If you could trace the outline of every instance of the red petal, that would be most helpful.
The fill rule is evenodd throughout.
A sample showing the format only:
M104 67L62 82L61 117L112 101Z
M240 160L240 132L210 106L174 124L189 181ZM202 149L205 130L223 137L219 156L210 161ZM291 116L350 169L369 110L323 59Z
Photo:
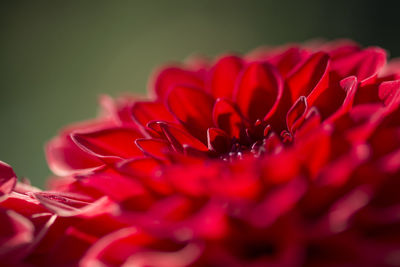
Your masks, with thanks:
M14 188L16 184L17 180L16 176L12 168L7 164L1 161L0 162L0 200L6 195L10 193Z
M152 158L142 157L144 158L136 158L127 160L120 163L117 167L118 169L126 174L133 176L146 176L151 175L154 171L160 167L160 163L156 160Z
M73 141L70 136L61 136L53 139L46 145L45 150L47 161L50 168L55 174L61 176L70 175L76 172L81 172L85 170L89 172L93 169L98 168L104 164L96 157L87 153L78 147Z
M292 104L301 96L308 96L312 92L313 96L310 97L313 99L307 99L311 102L319 95L321 90L325 89L328 85L328 71L329 57L327 53L321 52L317 52L309 57L303 64L294 70L288 76L287 81L291 94Z
M141 183L149 189L149 191L154 191L160 194L165 194L167 195L172 193L170 186L162 177L156 175L156 171L160 171L160 163L156 160L152 158L137 158L135 159L127 160L118 165L118 170L125 174L138 179Z
M379 70L385 65L386 61L386 52L379 48L367 48L367 49L348 54L347 55L334 60L331 65L331 69L339 75L339 77L345 77L353 75L363 84L372 77L376 76Z
M321 117L316 107L311 107L308 111L306 117L305 115L304 121L296 131L295 135L296 139L300 140L303 138L318 127L320 126L321 122Z
M268 60L270 63L277 67L277 68L283 77L286 77L289 72L300 62L306 57L309 53L303 49L301 49L297 47L291 47L281 54L277 55Z
M176 117L188 130L191 134L200 140L206 142L206 131L208 128L213 126L212 115L212 111L214 100L210 95L199 89L182 86L177 86L171 90L167 97L168 106L171 111Z
M293 133L301 124L304 120L308 108L307 101L306 97L302 96L301 96L290 109L287 114L286 118L287 128L289 131Z
M218 152L219 153L225 153L229 151L230 145L230 139L228 135L223 131L221 129L215 128L210 128L207 130L208 148L209 150Z
M254 123L258 119L271 116L275 110L282 95L283 87L282 79L275 67L267 63L251 63L245 70L236 88L234 95L234 99L242 112L248 118Z
M193 72L176 67L168 67L163 69L156 75L156 79L154 89L158 97L163 101L167 95L167 92L172 88L178 85L192 86L194 87L203 88L204 84L203 80L200 79L198 75Z
M180 129L175 127L171 124L163 123L164 124L160 124L160 126L163 131L163 132L171 144L174 149L179 152L183 152L184 146L188 146L198 150L201 151L208 151L207 147L201 142L197 139L191 135Z
M167 159L166 154L169 151L170 145L167 141L160 139L137 139L135 142L136 144L139 148L144 154L157 159Z
M0 210L0 219L2 227L0 229L0 259L3 266L21 266L17 263L24 256L29 244L33 241L34 237L34 226L31 221L15 212L11 210Z
M389 81L381 83L379 87L379 97L384 103L387 107L389 105L399 98L400 92L400 80L396 80L394 81Z
M48 191L46 192L37 192L33 194L37 200L48 209L52 211L58 215L63 217L67 217L81 215L92 215L104 213L106 212L106 208L110 206L111 203L108 197L103 197L95 201L89 197L79 194L70 193L52 192Z
M74 142L82 149L90 154L94 155L104 160L111 160L111 161L122 158L128 158L140 155L142 155L142 153L136 145L134 141L142 136L137 130L130 128L109 128L101 130L87 133L76 133L71 135Z
M117 170L110 168L105 168L79 180L79 183L83 185L86 188L94 189L104 195L106 195L112 199L119 202L134 196L143 195L146 191L141 183L135 179L125 175L125 169L121 166L127 161L123 161L119 164L117 164ZM135 175L141 175L138 170ZM143 165L142 168L145 168L149 166Z
M236 108L235 104L228 100L219 98L216 102L213 109L213 120L215 125L226 132L230 137L234 137L239 138L240 132L245 126L245 122L243 117L240 113L240 111Z
M216 98L223 97L231 98L233 93L237 78L243 66L243 62L241 58L233 55L231 55L220 58L211 71L210 83L211 91L212 95Z
M132 108L132 113L134 120L143 126L146 126L148 122L155 120L167 121L171 122L175 121L174 117L172 115L162 103L158 102L135 102L135 103Z

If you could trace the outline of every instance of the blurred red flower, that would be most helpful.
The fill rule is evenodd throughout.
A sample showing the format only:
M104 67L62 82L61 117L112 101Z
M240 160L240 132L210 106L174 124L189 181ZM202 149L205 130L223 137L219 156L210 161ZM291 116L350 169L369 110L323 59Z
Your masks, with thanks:
M105 96L101 98L102 112L97 119L68 127L46 145L46 154L50 168L59 177L49 180L49 191L41 191L24 183L16 183L15 175L7 164L0 165L0 187L2 227L0 234L0 258L5 262L30 265L75 266L336 266L400 266L400 65L395 59L386 64L386 52L378 47L362 48L350 40L260 49L244 56L228 54L212 61L194 57L182 65L171 64L157 71L150 85L150 99L123 97L115 101Z

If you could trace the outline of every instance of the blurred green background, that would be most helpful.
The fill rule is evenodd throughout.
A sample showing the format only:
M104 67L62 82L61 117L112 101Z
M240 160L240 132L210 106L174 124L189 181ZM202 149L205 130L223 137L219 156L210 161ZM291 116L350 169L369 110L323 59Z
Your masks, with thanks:
M400 40L398 28L398 6L391 2L379 1L306 1L192 1L98 1L0 1L0 159L12 165L19 176L31 178L33 185L43 186L50 173L46 165L43 149L45 142L55 135L61 127L75 121L91 118L96 115L98 95L105 93L115 96L123 92L145 92L147 79L153 68L166 61L181 60L192 53L201 53L211 57L226 51L245 52L261 45L303 41L316 37L331 38L346 37L354 39L365 45L379 45L391 51L392 56L400 56Z

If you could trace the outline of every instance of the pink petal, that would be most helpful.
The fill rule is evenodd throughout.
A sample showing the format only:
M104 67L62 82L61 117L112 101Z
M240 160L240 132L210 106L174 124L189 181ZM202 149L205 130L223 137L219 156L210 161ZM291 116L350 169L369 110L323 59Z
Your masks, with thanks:
M384 103L387 106L397 100L397 102L400 95L400 80L396 80L394 81L389 81L381 83L379 87L379 97Z
M90 248L89 249L81 260L79 265L83 267L100 266L121 266L128 258L130 256L138 251L145 246L152 243L154 239L148 235L140 231L135 227L131 227L127 228L123 228L113 232L103 237Z
M218 60L211 71L210 83L211 93L215 98L224 97L231 99L233 92L236 82L237 78L243 67L243 63L242 59L236 56L232 55L227 55Z
M107 212L111 206L112 203L109 198L105 196L97 200L93 200L92 198L80 194L55 192L45 191L47 192L37 192L32 194L38 199L41 204L51 211L62 217L71 217L79 215L87 216L91 216Z
M7 266L15 266L10 262L17 262L23 258L27 252L28 246L33 240L34 236L34 227L32 223L28 219L17 213L11 210L6 210L0 209L0 219L1 223L0 234L0 258L2 265Z
M274 66L267 63L253 63L248 65L241 76L234 93L234 100L237 104L245 116L254 122L258 119L266 119L274 113L279 103L283 90L283 82L281 76Z
M16 184L17 180L16 176L12 168L7 164L1 161L0 162L0 200L1 200L13 190Z
M177 86L170 91L167 97L167 103L170 110L176 117L188 130L191 134L200 140L206 142L206 131L208 128L213 126L212 115L212 111L214 100L210 95L199 89L182 86Z

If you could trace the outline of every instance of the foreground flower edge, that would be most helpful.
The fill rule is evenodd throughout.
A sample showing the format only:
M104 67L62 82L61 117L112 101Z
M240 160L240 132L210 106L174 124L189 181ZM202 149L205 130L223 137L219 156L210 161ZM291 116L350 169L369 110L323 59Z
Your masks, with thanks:
M345 264L357 266L399 265L400 222L397 215L400 199L397 192L400 162L399 113L399 70L397 61L386 62L386 52L378 48L362 48L350 41L261 49L244 56L226 55L211 63L199 58L192 59L183 66L167 66L158 71L150 88L156 95L147 101L126 97L114 101L106 96L101 99L102 112L98 119L66 128L46 146L46 152L50 168L58 177L50 180L49 191L42 191L23 183L16 184L16 178L9 165L1 164L1 202L4 224L8 226L0 254L3 260L13 263L43 265L167 266L210 265L248 266Z

